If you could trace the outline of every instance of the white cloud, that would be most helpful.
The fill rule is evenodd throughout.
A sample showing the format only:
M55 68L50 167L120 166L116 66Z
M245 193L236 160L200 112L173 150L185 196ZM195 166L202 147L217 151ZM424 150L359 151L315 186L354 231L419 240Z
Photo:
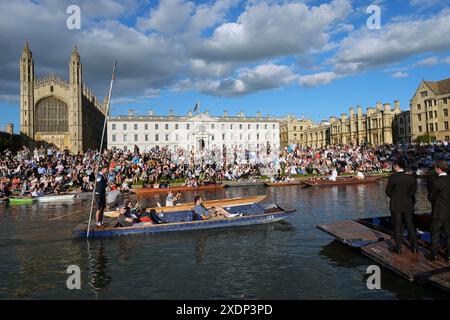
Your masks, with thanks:
M0 94L0 101L3 101L9 103L19 103L19 95L14 95Z
M128 26L119 19L138 12L150 2L139 0L77 0L82 10L83 23L80 32L65 29L66 8L73 0L21 0L8 2L0 0L0 37L4 50L0 50L0 100L7 101L18 92L18 58L25 40L29 40L36 61L35 68L38 76L53 72L67 79L68 61L72 47L76 44L83 58L85 83L100 97L106 93L112 63L116 57L119 61L115 91L115 102L131 102L153 97L161 90L170 89L178 90L195 89L212 95L233 96L274 89L297 82L304 87L323 85L345 76L400 62L415 55L429 57L409 66L390 70L388 74L395 78L402 78L414 66L431 66L439 63L438 55L450 48L450 10L443 11L430 18L410 19L395 17L379 31L369 31L364 27L356 31L349 16L352 12L351 0L334 0L322 5L313 5L318 1L262 0L248 1L236 19L233 9L243 0L214 0L199 2L191 0L161 0L142 16L137 18L136 26ZM297 76L294 67L307 68L316 74ZM333 58L324 61L321 53L337 48ZM285 61L299 61L295 67L287 66ZM440 61L450 64L450 57ZM343 41L338 42L339 37L346 36Z
M422 67L426 67L433 66L439 63L439 59L435 56L431 57L429 57L421 60L417 62L416 62L415 66Z
M339 23L341 24L337 24L335 28L334 27L331 33L333 34L346 33L350 32L354 30L354 26L351 24L343 23Z
M406 72L399 71L395 73L390 76L395 79L399 79L409 77L410 75Z
M160 0L159 6L156 8L151 10L148 18L138 18L137 25L140 30L154 30L166 34L173 34L185 28L189 21L190 21L191 15L194 9L194 4L191 2L186 2L183 0Z
M428 52L449 50L450 42L450 14L446 13L426 20L408 21L388 25L380 32L360 32L357 34L349 37L344 40L335 59L338 65L344 66L348 64L357 64L351 69L361 70L376 66L383 65L398 61L414 54Z
M190 59L190 75L194 77L201 77L199 78L210 77L215 78L220 77L224 77L232 72L236 65L233 63L227 63L209 62L199 59Z
M215 29L211 37L198 43L192 49L192 54L198 58L210 61L249 61L293 54L302 54L327 47L330 37L329 33L331 26L345 18L352 9L349 0L334 0L330 3L321 5L317 7L309 7L305 4L300 2L273 3L261 2L248 6L235 22L224 23Z
M435 53L447 51L450 46L450 13L447 9L429 19L415 20L404 20L384 25L382 30L375 32L364 29L364 28L352 33L341 42L338 52L328 62L333 65L335 73L344 76L359 73L368 70L389 65L400 62L407 58L418 54L429 53ZM433 56L422 61L418 64L423 66L431 65L437 61Z
M299 81L300 85L304 87L313 87L330 83L335 80L339 78L340 78L340 76L333 72L323 72L319 73L309 75L301 76L300 75Z
M190 32L197 33L205 29L216 26L218 24L223 22L226 14L229 9L237 5L241 0L219 0L211 4L201 4L197 5L195 9L195 13L193 14L188 28Z
M114 95L145 95L145 89L160 89L171 85L176 79L185 62L182 50L163 36L154 34L146 35L131 27L126 26L117 21L107 20L93 24L92 20L85 16L81 31L73 31L65 28L67 15L60 6L49 7L23 0L11 2L0 2L0 35L3 47L9 50L0 50L0 96L18 94L19 89L18 80L19 76L18 67L18 60L25 40L29 40L35 63L36 76L41 77L52 71L64 79L68 79L68 63L73 46L77 45L82 58L84 70L83 74L86 85L91 88L96 95L100 97L106 95L113 61L118 58L117 80Z
M409 2L411 6L422 8L427 8L435 5L441 3L441 0L410 0Z
M52 11L57 10L65 13L67 6L75 4L80 6L83 22L87 22L85 18L97 18L104 19L117 18L135 13L143 3L141 0L94 0L96 1L88 0L79 0L75 1L71 0L41 0L39 1L33 1L38 3L40 7L48 8ZM16 2L26 3L26 1L20 0Z
M289 67L281 65L269 64L263 64L252 69L246 68L239 71L237 78L228 78L221 80L199 82L196 88L203 92L214 95L223 96L237 96L265 90L275 89L289 84L298 79L298 78Z

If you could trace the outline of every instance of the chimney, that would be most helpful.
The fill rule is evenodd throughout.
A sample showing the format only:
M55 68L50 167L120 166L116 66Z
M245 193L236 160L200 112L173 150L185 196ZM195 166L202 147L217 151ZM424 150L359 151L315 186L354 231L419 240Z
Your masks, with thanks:
M336 121L336 117L335 116L331 116L330 119L330 123L334 123Z
M241 111L236 115L241 118L245 116L244 112Z
M133 116L134 114L134 110L132 109L128 109L128 116Z
M155 116L155 111L153 109L149 109L151 110L148 110L148 115L151 116Z
M361 115L362 117L362 107L360 106L358 106L357 109L358 116Z
M354 111L353 107L350 107L349 111L350 117L350 119L352 119L354 115Z
M193 115L193 114L192 110L189 110L187 114L187 116L192 117Z
M387 112L391 111L391 105L390 103L386 103L382 106L384 106L384 111Z
M14 127L13 123L7 123L5 129L6 127L6 132L11 135L13 135Z
M394 101L395 110L396 109L398 109L396 108L400 109L400 102L401 101L398 100Z
M228 111L226 110L224 110L223 115L223 117L228 117L229 115L228 116Z
M174 110L173 109L169 109L169 112L168 114L171 118L174 114Z
M382 109L382 103L381 102L377 102L376 105L376 109L381 111Z
M258 110L256 114L257 118L261 118L262 117L262 113L259 111ZM289 118L289 113L288 116Z
M347 115L344 113L342 113L341 116L341 121L343 121L347 120Z

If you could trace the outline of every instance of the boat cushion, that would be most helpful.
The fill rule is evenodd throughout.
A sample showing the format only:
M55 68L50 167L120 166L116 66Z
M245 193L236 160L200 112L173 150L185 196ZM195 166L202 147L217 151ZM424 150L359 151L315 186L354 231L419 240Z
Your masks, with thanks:
M193 214L191 210L184 210L186 211L181 211L166 213L159 213L157 214L160 219L161 219L163 223L184 222L192 221L193 219Z
M238 213L242 213L245 216L249 215L264 214L265 212L264 208L261 205L257 204L249 204L251 205L246 204L248 205L244 205L229 207L224 207L225 210L230 213L234 214Z

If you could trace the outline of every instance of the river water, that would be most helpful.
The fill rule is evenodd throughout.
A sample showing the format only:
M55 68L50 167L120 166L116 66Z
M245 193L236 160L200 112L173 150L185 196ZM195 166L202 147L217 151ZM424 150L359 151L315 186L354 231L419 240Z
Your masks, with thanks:
M388 200L384 194L386 180L374 184L321 188L296 186L275 188L257 187L230 188L202 194L208 199L266 194L268 201L274 201L296 209L297 213L284 221L266 225L199 231L190 231L151 235L136 235L93 241L72 239L71 229L87 219L86 209L90 204L90 200L76 200L72 203L60 204L38 204L0 207L0 299L191 299L436 299L449 298L448 294L431 286L412 284L386 269L382 269L381 290L368 290L364 281L367 267L374 263L356 250L335 241L332 237L316 228L317 224L341 220L384 215L388 214ZM68 265L78 265L81 270L81 290L68 290L66 284L68 276L66 272ZM430 211L425 188L419 183L417 211ZM152 196L140 199L141 203L151 207L162 197ZM185 193L181 201L192 201L194 194Z

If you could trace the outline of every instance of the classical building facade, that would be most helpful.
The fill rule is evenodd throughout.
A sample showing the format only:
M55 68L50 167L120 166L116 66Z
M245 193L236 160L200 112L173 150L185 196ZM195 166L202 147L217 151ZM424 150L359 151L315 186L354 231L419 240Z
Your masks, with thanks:
M105 108L83 83L82 65L80 56L75 46L70 59L69 70L69 82L64 81L52 74L42 79L35 79L34 61L33 56L28 44L26 42L20 61L20 129L23 143L33 145L44 143L56 146L61 149L67 148L74 153L99 148L105 116Z
M316 123L309 119L297 119L293 114L288 114L287 117L280 122L280 143L283 148L293 144L303 147L312 147L317 148L326 146L330 144L329 123L324 120L320 123Z
M279 119L268 116L264 117L259 114L255 117L248 117L239 112L236 116L230 116L226 113L222 116L211 116L206 112L194 115L191 111L185 116L176 116L171 113L166 116L157 116L151 110L148 115L142 116L130 114L126 116L116 116L108 118L108 147L128 150L132 150L136 144L142 152L158 146L175 150L179 148L196 151L222 149L225 145L228 150L236 148L243 148L253 151L257 151L270 145L271 150L276 150L280 148L280 134Z
M355 114L353 107L349 109L349 115L343 113L340 118L334 117L330 117L330 140L332 144L352 144L359 145L365 143L373 145L391 144L395 142L395 119L401 112L399 101L395 101L393 109L389 103L377 103L375 108L367 108L365 115L359 106Z
M286 119L282 121L280 125L281 143L283 147L294 144L304 147L320 148L332 144L350 144L359 145L364 143L368 143L373 145L390 144L405 141L411 141L411 131L409 111L402 112L398 101L395 101L393 109L389 103L384 104L378 102L375 108L368 108L364 114L361 107L357 107L356 111L350 107L348 115L344 113L338 118L333 116L327 121L324 120L320 123L315 123L310 120L298 119L294 116L289 114Z
M293 115L288 113L287 117L280 122L280 143L282 148L286 147L293 144L303 145L305 138L304 131L308 128L314 125L314 122L308 119L303 119L305 118L300 119Z
M450 141L449 117L450 97L450 78L435 82L427 81L422 81L416 91L411 101L410 109L411 113L411 117L412 139L414 140L423 135L429 134L433 140L443 141L444 140Z

